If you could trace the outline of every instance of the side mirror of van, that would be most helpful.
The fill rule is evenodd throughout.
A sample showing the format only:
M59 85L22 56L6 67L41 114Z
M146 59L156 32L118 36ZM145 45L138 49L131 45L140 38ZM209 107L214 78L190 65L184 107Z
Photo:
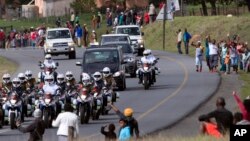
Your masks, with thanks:
M141 35L144 36L144 32L141 32Z
M76 66L82 66L81 62L76 62Z

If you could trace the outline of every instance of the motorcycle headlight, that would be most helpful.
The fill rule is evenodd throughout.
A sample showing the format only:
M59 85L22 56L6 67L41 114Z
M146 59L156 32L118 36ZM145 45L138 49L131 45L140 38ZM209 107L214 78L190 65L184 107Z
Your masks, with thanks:
M17 100L15 100L11 99L10 102L10 103L14 105L15 103L16 105Z
M141 43L140 48L143 48L145 46L142 44Z
M94 93L94 97L97 97L98 95L98 93Z
M81 95L81 99L84 100L85 100L87 96L85 95Z
M133 58L128 58L124 61L129 62L134 62L136 60Z
M45 99L45 104L49 104L51 100L49 99Z
M150 68L146 66L144 67L143 67L145 71L148 71L149 69Z
M120 72L116 72L114 75L114 77L118 77L122 74Z
M49 49L46 51L49 53L52 51Z
M70 51L74 51L75 50L72 46L70 49Z
M75 46L75 43L74 42L70 42L69 41L68 46Z
M4 103L7 99L6 97L3 97L3 98Z
M143 39L138 39L138 43L141 44L144 42Z

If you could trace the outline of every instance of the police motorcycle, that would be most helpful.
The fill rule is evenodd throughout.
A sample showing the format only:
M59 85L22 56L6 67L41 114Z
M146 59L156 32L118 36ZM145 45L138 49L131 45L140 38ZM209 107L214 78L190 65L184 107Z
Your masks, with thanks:
M111 109L112 108L108 105L112 103L112 91L110 91L107 87L103 87L102 92L102 97L103 101L102 102L102 106L101 111L102 109L102 115L107 115L108 113Z
M20 121L22 117L21 118L22 114L22 101L19 97L17 93L13 92L12 92L10 96L10 99L6 102L5 107L5 108L7 111L8 115L8 119L10 126L11 129L15 129L16 127L16 121Z
M52 75L46 75L45 78L45 84L40 92L39 91L40 96L39 100L38 100L35 102L36 104L41 110L43 114L43 120L45 121L46 127L46 128L50 128L52 124L52 120L56 118L61 111L63 106L62 99L60 91L60 87L59 87L55 84L54 84Z
M143 53L144 57L139 61L138 62L138 66L139 70L138 68L137 73L139 76L139 83L142 84L143 84L145 90L150 89L148 88L155 83L153 82L156 82L155 74L156 76L155 69L155 65L159 59L160 58L154 59L156 60L146 59L146 57L151 53L147 50L146 49Z
M103 99L102 95L102 91L100 89L99 90L97 86L94 86L92 90L93 97L92 106L91 112L92 118L92 120L98 120L100 116L101 112L102 114L102 108L101 110L102 104L102 99L103 101L102 97Z
M1 87L0 89L0 128L2 128L2 127L5 123L5 104L8 100L8 94L3 91Z
M54 62L52 59L51 55L50 54L46 54L45 57L45 58L44 62L39 61L38 64L39 62L38 66L39 66L41 70L38 74L38 81L39 83L44 82L44 78L46 74L52 75L53 76L55 81L57 81L57 74L56 70L59 65L59 63L58 62Z
M76 110L77 115L79 115L81 123L81 124L88 123L91 115L91 108L93 99L93 95L91 93L92 88L93 84L91 80L91 77L86 73L82 73L80 77L81 77L81 80L80 85L78 89L79 92L76 99L74 101L74 105L76 105Z
M111 99L112 97L112 102L116 102L119 97L119 93L114 91L114 87L118 86L117 85L114 79L115 75L116 74L112 75L110 68L106 67L104 69L103 67L102 74L103 72L104 87L106 87L106 89L110 92L112 96Z
M86 124L88 123L91 115L91 109L92 97L87 88L81 88L80 92L79 92L77 97L74 101L74 103L76 106L77 114L80 118L80 123L83 124L85 123Z

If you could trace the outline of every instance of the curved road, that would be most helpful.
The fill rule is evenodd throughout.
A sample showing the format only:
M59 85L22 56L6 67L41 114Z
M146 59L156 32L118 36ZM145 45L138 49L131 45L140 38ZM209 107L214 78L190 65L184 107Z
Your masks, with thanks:
M161 68L161 72L159 76L157 76L157 82L150 89L145 91L142 86L138 84L138 79L127 78L127 89L121 93L120 99L116 104L117 107L122 110L128 106L133 108L135 112L134 115L139 121L140 135L144 135L150 133L160 130L172 125L182 119L198 107L201 103L209 98L216 90L220 82L220 78L218 74L211 74L205 68L204 72L200 73L195 72L194 67L194 59L184 55L180 56L180 55L159 51L155 51L154 54L161 59L158 64ZM0 50L0 55L16 62L20 65L17 72L23 72L27 69L32 70L34 76L36 76L39 70L38 63L39 60L43 60L43 50L27 48L21 49ZM100 120L96 121L91 120L89 124L80 125L80 137L86 140L103 140L103 136L99 133L101 126L110 123L118 123L118 117L112 111L109 115L100 117ZM62 56L54 57L55 60L59 62L58 73L64 73L68 70L70 70L74 73L76 78L79 78L81 68L75 65L75 61L81 61L82 49L77 49L77 60L68 60L66 56ZM27 140L29 134L23 134L16 130L10 130L8 126L4 126L4 128L0 130L0 141L22 141ZM57 128L47 129L44 136L44 140L57 140L56 132ZM28 117L24 124L25 126L33 119Z

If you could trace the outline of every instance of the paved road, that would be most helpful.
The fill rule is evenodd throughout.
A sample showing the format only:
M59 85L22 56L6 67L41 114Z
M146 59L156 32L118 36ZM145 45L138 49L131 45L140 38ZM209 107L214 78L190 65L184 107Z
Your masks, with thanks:
M144 90L142 86L137 83L138 79L127 78L127 90L121 93L121 98L116 104L121 110L129 106L133 108L135 112L134 116L138 119L140 128L141 136L164 128L173 124L186 117L190 112L194 110L204 101L205 101L215 92L220 81L220 77L216 74L211 74L206 69L201 73L194 72L194 59L184 55L182 56L175 54L157 51L153 53L160 58L159 65L161 69L161 73L157 78L156 84L147 91ZM33 49L11 49L7 51L0 49L0 55L8 58L16 62L20 65L18 71L19 72L23 72L27 69L31 69L35 75L40 70L37 65L39 60L43 60L43 50ZM90 123L86 125L80 125L80 137L86 140L99 140L103 137L99 133L100 127L111 122L117 123L118 118L112 111L111 114L107 116L102 116L99 121L90 121ZM69 60L64 56L55 57L54 59L59 62L58 72L64 73L68 70L72 70L76 77L79 78L80 68L75 66L75 62L81 60L82 50L78 49L77 52L77 60ZM0 130L0 141L20 141L27 140L28 136L27 134L23 134L15 130L10 130L8 126L6 126ZM44 137L46 140L56 140L56 128L46 130Z

